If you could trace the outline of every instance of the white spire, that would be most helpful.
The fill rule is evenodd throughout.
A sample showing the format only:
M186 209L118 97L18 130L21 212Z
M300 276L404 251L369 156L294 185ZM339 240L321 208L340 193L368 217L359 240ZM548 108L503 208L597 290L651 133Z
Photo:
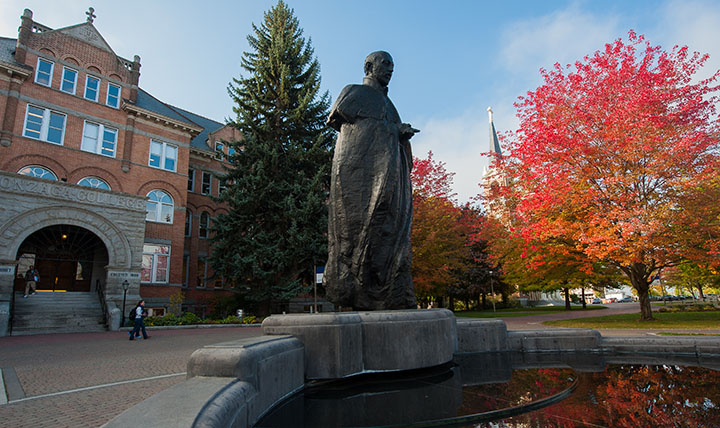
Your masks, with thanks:
M487 109L489 117L489 123L493 123L493 112L491 107L489 106Z

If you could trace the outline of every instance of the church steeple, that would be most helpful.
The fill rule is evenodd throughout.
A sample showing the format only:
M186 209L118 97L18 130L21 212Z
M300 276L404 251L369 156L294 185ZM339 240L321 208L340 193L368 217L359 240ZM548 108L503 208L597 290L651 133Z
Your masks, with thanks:
M491 107L488 107L487 111L489 116L490 148L490 152L501 156L502 152L497 134L494 126L493 117L493 113Z

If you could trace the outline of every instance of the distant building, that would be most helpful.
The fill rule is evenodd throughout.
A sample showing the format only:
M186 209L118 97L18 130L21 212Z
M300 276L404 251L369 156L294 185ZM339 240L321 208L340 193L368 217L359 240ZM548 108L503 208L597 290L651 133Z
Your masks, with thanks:
M212 200L225 186L216 178L228 164L229 147L222 142L241 138L237 129L159 101L140 86L140 58L136 55L132 61L117 55L94 26L92 8L86 22L54 30L33 20L33 13L27 8L22 15L17 38L0 38L0 313L25 285L19 278L32 263L41 273L39 290L94 291L97 286L104 291L106 303L120 307L126 283L128 303L143 298L155 314L162 314L168 306L170 296L181 290L186 294L184 308L201 313L215 297L232 295L232 290L207 267L209 227L218 214L228 209ZM0 335L6 334L7 321L0 317Z

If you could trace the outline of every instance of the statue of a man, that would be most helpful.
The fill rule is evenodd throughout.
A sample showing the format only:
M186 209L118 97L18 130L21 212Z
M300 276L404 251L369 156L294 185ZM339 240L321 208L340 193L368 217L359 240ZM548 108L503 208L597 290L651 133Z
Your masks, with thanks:
M416 308L416 299L412 283L410 237L412 214L412 192L410 176L412 157L409 140L418 130L401 121L398 113L387 94L387 87L394 69L393 59L388 52L379 51L369 54L364 62L365 77L362 85L348 85L341 91L330 112L328 125L339 131L332 167L329 206L329 254L323 280L329 300L338 305L359 310L395 309Z

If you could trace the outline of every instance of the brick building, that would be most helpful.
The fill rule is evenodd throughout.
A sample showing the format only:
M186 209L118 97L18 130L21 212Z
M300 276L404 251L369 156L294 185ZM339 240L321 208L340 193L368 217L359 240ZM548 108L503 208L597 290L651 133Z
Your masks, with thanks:
M225 209L209 197L223 190L217 177L227 165L227 141L241 138L236 129L164 103L140 87L140 57L128 60L116 55L95 27L91 8L87 22L54 30L34 21L32 11L24 10L17 38L0 38L0 335L6 334L13 303L25 286L20 276L33 264L40 270L39 289L73 292L102 291L101 304L117 315L124 297L132 303L142 297L156 314L167 310L170 296L181 290L186 294L184 306L201 314L213 299L233 293L228 286L214 279L205 261L210 252L208 238L211 220Z

